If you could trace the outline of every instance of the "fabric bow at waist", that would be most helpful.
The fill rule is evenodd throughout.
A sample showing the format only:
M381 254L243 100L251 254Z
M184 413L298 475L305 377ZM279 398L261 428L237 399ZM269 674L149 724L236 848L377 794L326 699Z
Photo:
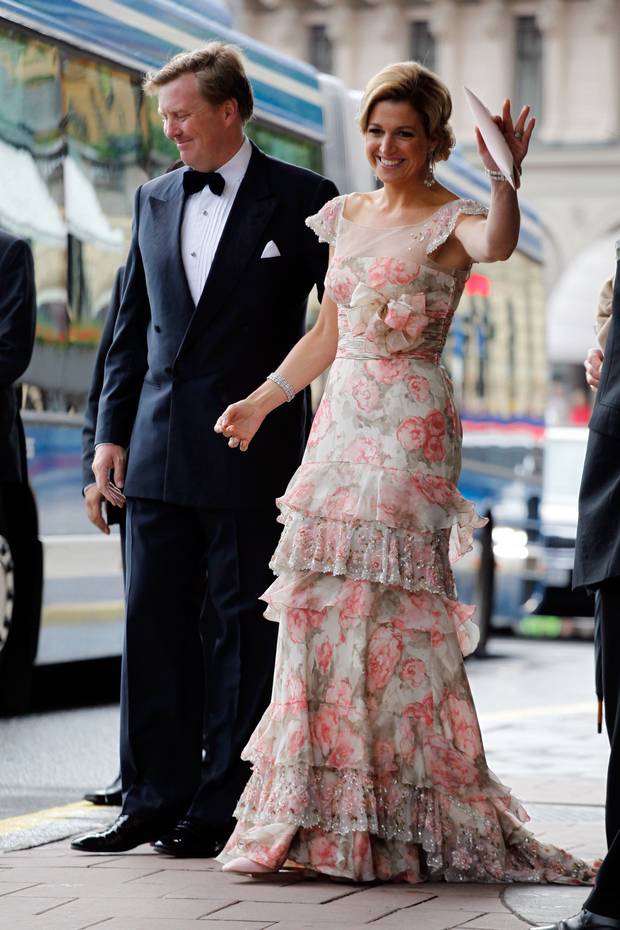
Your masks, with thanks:
M426 298L424 293L405 294L391 300L376 290L360 282L353 291L349 308L350 336L361 337L373 344L377 351L390 354L410 351L418 347L423 341L422 335L429 322L426 312Z

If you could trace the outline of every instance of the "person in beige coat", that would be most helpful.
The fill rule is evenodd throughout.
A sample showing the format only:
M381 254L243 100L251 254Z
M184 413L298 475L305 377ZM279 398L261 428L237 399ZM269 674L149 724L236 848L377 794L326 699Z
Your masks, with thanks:
M596 391L599 387L601 370L609 327L611 320L611 311L614 282L613 275L603 286L600 293L595 326L599 346L589 348L584 365L586 372L586 380L592 390Z

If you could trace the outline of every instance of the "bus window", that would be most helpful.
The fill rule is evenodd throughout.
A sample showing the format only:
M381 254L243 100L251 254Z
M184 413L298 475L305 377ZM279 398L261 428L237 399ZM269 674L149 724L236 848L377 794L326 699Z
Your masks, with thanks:
M62 117L60 82L60 58L58 49L49 44L0 25L0 169L4 178L11 180L0 188L0 225L8 231L28 240L33 250L38 300L38 340L65 338L68 326L66 278L67 257L64 212L64 187L62 165L63 141L61 129Z
M64 165L66 214L69 236L68 285L71 322L70 342L90 345L97 344L99 333L99 318L105 311L117 269L124 259L129 245L134 192L137 185L149 178L142 166L144 159L143 131L140 116L142 96L139 83L129 75L97 62L71 55L63 58L62 67L63 110L65 114L66 156Z
M268 154L279 159L302 167L306 167L318 172L322 172L322 157L320 144L297 136L292 133L257 122L251 121L246 128L247 135L264 151Z

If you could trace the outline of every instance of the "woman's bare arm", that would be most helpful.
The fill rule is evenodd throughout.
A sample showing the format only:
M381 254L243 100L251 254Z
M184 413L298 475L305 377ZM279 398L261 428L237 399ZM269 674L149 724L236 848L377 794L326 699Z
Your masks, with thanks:
M299 340L278 368L278 373L286 379L296 393L302 390L331 365L336 354L338 338L337 306L325 292L318 318L313 328ZM219 418L214 427L215 431L228 437L231 448L239 447L241 451L246 451L251 440L267 415L287 400L283 389L270 380L266 380L255 391L243 400L229 406Z

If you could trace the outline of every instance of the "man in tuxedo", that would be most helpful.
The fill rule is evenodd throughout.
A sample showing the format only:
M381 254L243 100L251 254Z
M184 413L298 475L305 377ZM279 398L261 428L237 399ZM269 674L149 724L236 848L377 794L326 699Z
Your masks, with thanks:
M301 459L305 435L305 402L302 394L278 410L247 454L232 459L212 427L227 404L257 387L303 334L307 296L314 284L321 290L329 255L303 222L337 192L333 184L316 174L269 158L246 138L243 127L252 114L252 92L236 48L217 42L202 49L177 56L145 83L147 93L157 93L165 134L175 142L186 167L146 183L136 193L133 233L113 343L108 354L98 416L94 470L100 492L113 504L127 503L127 621L121 701L121 761L124 795L123 813L108 830L78 839L71 845L84 851L119 852L156 839L157 851L179 855L215 856L232 830L234 808L250 772L239 755L270 700L277 628L263 618L259 597L272 579L267 565L278 538L275 503ZM217 625L207 738L209 755L202 769L203 666L198 625L206 586L207 620Z
M620 623L620 537L618 518L620 511L620 325L620 264L617 264L615 281L607 282L601 293L597 321L598 337L605 355L599 350L590 350L586 363L587 381L598 393L589 425L589 437L580 492L573 586L595 588L597 593L597 610L605 720L611 748L608 770L605 814L608 851L598 874L595 886L577 915L540 930L620 930L620 897L617 886L620 869Z
M7 540L11 551L14 579L14 599L10 624L0 628L0 662L8 668L31 669L36 653L40 610L41 552L36 530L36 510L27 484L26 451L23 427L19 413L20 399L15 383L24 373L30 361L34 343L36 316L35 278L32 254L27 242L0 230L0 535ZM17 686L0 667L0 702L5 713L16 712L27 698L29 682L20 674L20 695L10 692Z

